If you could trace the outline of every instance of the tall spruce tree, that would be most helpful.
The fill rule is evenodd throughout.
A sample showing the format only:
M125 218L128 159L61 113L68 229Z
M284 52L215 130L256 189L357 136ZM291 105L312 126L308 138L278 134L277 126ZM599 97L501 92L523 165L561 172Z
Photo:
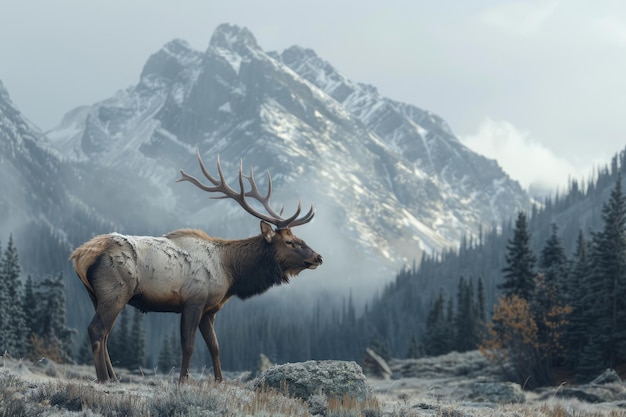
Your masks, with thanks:
M553 223L551 233L544 246L540 254L538 266L543 274L546 284L557 289L562 297L566 296L568 289L565 284L567 271L567 258L561 240L558 235L558 226Z
M424 348L422 344L418 342L416 336L413 334L410 340L410 341L406 356L407 359L416 359L421 357L424 356Z
M454 322L455 332L455 344L454 349L460 352L463 352L477 348L476 325L475 310L474 305L472 283L461 276L459 280L457 295L457 308Z
M480 278L479 276L477 284L476 299L474 307L475 309L476 333L477 345L479 345L487 335L487 330L486 326L487 322L486 313L486 299L484 282L481 276Z
M523 212L519 212L515 225L514 234L507 244L505 257L506 265L503 270L504 274L504 282L497 287L503 290L505 296L516 295L526 300L530 300L533 294L534 288L535 267L536 259L530 247L530 234L527 221L526 216Z
M129 308L124 307L120 313L119 318L109 339L109 352L113 363L120 367L128 368L129 358L131 354L129 351L129 324L128 315Z
M8 348L7 343L10 338L9 325L9 305L8 292L6 282L2 279L0 279L0 356L4 355ZM0 244L0 253L2 248Z
M593 322L592 326L589 330L588 343L600 346L599 353L603 367L614 367L626 359L626 301L623 295L626 288L626 198L623 193L621 182L621 175L618 175L610 196L602 211L604 226L601 231L593 235L592 264L592 279L586 300L589 304L589 314ZM592 369L589 363L583 363L585 369ZM596 362L595 358L585 358L586 361Z
M37 323L38 319L37 315L38 305L38 300L35 291L35 287L31 276L28 275L24 288L22 303L22 308L24 313L27 350L30 353L33 347L32 342L32 338L37 329Z
M92 364L94 359L90 339L88 334L85 334L83 341L79 349L77 358L76 362L79 364Z
M477 318L480 323L484 326L486 322L486 298L484 281L482 277L478 277L477 290L476 302L477 314Z
M569 317L567 328L563 340L565 350L564 354L565 364L569 369L576 369L579 363L580 357L591 327L592 327L591 316L589 313L589 297L587 297L591 287L590 277L591 269L589 253L589 245L581 229L578 236L572 266L567 276L567 286L570 290L567 295L565 302L572 307L572 311Z
M143 315L139 309L133 309L133 318L128 340L127 364L128 369L134 370L144 366L146 361L145 342L145 336L143 328Z
M67 327L66 316L65 289L63 274L61 273L54 278L47 278L38 284L38 297L44 301L40 303L37 316L38 318L38 329L37 333L48 348L53 350L58 357L52 358L60 362L71 362L72 338L73 330Z
M177 337L175 333L171 333L170 337L164 337L163 343L158 359L158 363L157 365L159 370L164 373L167 374L171 373L172 368L176 367L180 358L177 354L178 349L177 348L179 345L177 341Z
M451 343L454 337L453 328L450 324L450 319L446 313L445 302L443 292L440 292L432 306L427 318L426 331L424 338L424 350L427 355L432 356L437 356L449 352Z
M4 329L2 340L0 343L0 351L3 352L7 351L15 357L22 357L27 353L26 330L24 312L22 306L22 299L20 273L21 270L17 250L14 245L12 235L10 235L7 246L2 255L0 262L0 280L3 284L1 289L4 294L3 307L4 312L1 325Z
M547 366L551 367L555 364L560 364L563 357L562 349L552 345L555 338L555 324L552 320L557 308L565 307L566 285L567 259L560 239L558 235L558 227L552 223L552 231L540 253L539 265L541 273L535 279L535 292L530 305L531 311L538 328L538 342L544 347ZM559 331L564 330L560 327Z

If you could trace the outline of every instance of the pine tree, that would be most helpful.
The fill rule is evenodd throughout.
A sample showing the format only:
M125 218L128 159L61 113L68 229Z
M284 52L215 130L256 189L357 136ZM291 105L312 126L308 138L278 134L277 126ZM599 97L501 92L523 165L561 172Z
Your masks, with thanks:
M424 350L427 355L434 356L444 354L450 351L450 347L454 336L452 328L454 328L450 325L451 319L448 306L447 315L444 308L445 300L442 292L440 292L431 309L427 317L426 330L424 338ZM449 307L451 302L448 302Z
M125 306L120 313L119 318L109 339L108 345L111 359L116 366L128 368L129 358L132 354L129 350L129 335L128 314L128 310Z
M8 292L7 285L4 279L0 279L0 356L3 356L9 347L7 344L10 339L9 324L9 305ZM1 251L1 244L0 249Z
M416 338L414 334L413 334L410 340L409 346L406 357L408 359L416 359L421 357L424 356L424 350L423 345L418 343Z
M626 301L623 296L626 286L626 198L623 193L621 183L621 175L618 174L616 182L609 199L603 207L602 214L604 226L601 231L593 235L592 244L592 278L586 299L589 303L589 315L593 323L589 331L589 343L597 343L600 347L599 354L605 367L613 367L626 360L626 327L622 324L626 322Z
M471 286L471 281L467 282L462 275L459 280L457 296L457 309L454 323L456 340L454 348L461 353L470 350L475 349L477 345L476 328L476 319L474 315L473 300L473 292Z
M564 335L563 342L565 350L564 354L565 364L571 369L576 369L590 330L592 326L591 317L589 313L589 303L590 299L587 295L591 289L590 276L591 268L588 250L589 245L584 236L583 232L579 230L574 257L571 270L569 270L567 287L571 289L568 293L569 297L565 299L565 302L572 307L572 313L570 314L566 331Z
M540 270L543 274L547 285L558 289L561 296L565 296L567 292L564 284L567 271L567 258L561 241L558 235L558 228L556 224L552 224L552 231L541 252L539 260L539 264Z
M22 308L24 313L25 323L25 327L27 350L29 354L32 350L32 336L37 332L37 323L38 319L37 315L38 307L38 300L35 291L35 287L31 276L29 274L25 284L22 303Z
M157 365L160 370L165 373L170 373L172 369L177 366L178 358L176 354L177 339L175 332L169 337L164 338L162 347L159 356Z
M369 347L381 357L386 360L389 360L391 357L390 349L389 348L388 343L382 340L378 332L374 326L370 331L371 335L370 336Z
M73 330L69 329L66 322L65 287L62 273L55 278L45 278L38 286L38 298L43 301L37 313L38 321L36 336L44 343L40 347L45 346L48 355L53 355L52 359L58 362L63 363L71 361L72 339Z
M8 351L12 355L16 357L21 357L26 354L27 347L26 338L27 337L26 330L24 312L22 306L22 300L20 274L20 267L18 254L13 242L12 235L10 235L7 246L0 261L0 281L3 282L2 289L4 294L3 307L4 312L1 325L5 330L0 346L0 352Z
M476 314L478 322L484 326L484 323L486 323L486 299L484 282L482 278L483 277L479 277L477 285L477 291L476 302L477 314Z
M583 339L585 343L582 350L578 355L577 365L575 369L575 373L576 379L582 382L587 382L598 375L604 370L606 369L606 362L601 352L605 349L600 344L598 337L588 336Z
M93 363L93 354L91 346L91 342L88 334L86 334L81 345L78 352L77 363L80 364L89 364Z
M563 351L562 346L554 346L552 341L560 339L555 336L554 332L565 332L562 326L554 328L555 323L552 316L556 311L561 312L570 311L564 309L567 291L565 289L565 277L567 270L567 259L559 237L557 225L553 224L551 234L541 252L539 265L542 272L535 277L535 291L530 305L533 316L538 328L538 342L545 353L544 358L548 368L561 363L563 358ZM566 318L559 317L559 323Z
M519 212L515 225L514 234L512 239L510 239L506 247L506 267L503 269L505 281L497 287L504 290L504 296L516 295L526 300L530 300L532 296L534 288L534 280L535 274L534 269L536 260L530 247L530 234L528 227L526 216L523 212Z
M477 284L476 297L473 305L475 325L475 348L479 347L487 335L486 305L485 289L482 277L479 277Z
M134 370L144 366L146 361L145 346L145 336L143 328L143 315L140 310L134 309L133 319L128 341L127 364L128 369Z

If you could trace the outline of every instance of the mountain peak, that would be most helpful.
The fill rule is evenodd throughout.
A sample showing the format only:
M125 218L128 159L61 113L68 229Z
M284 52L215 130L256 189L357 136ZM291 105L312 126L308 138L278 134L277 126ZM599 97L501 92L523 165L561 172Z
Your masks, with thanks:
M218 26L214 32L209 43L209 48L213 47L238 50L241 46L256 49L260 49L253 34L246 28L242 28L238 26L225 23Z
M178 73L192 62L200 59L201 54L190 47L190 46L185 40L176 39L167 43L157 52L150 56L143 69L141 75L141 79L150 74L156 74L164 78L175 79Z
M0 81L0 101L10 103L12 106L12 103L9 94L1 80Z
M304 48L297 45L294 45L286 49L285 49L281 55L282 59L288 64L294 62L309 59L321 60L314 50L308 48Z

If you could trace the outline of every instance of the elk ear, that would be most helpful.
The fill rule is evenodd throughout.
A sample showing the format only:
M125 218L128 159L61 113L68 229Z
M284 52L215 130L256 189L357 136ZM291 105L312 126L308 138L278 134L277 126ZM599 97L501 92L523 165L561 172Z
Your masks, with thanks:
M260 224L261 232L263 236L268 243L271 243L272 240L275 234L275 233L270 224L264 221L261 221Z

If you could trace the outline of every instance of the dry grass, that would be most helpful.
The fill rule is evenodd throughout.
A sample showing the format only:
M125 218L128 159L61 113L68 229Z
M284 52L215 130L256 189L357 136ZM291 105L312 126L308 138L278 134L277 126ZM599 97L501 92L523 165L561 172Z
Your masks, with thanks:
M479 417L509 416L514 417L626 417L626 410L610 405L593 405L553 399L545 402L532 401L525 404L486 405L462 403L451 397L428 397L427 393L418 391L401 395L373 396L366 400L359 400L352 397L328 398L321 394L313 396L307 401L287 397L285 387L279 391L262 388L254 390L249 384L233 381L217 384L204 379L181 386L169 375L154 376L126 374L122 376L123 383L99 384L93 382L92 368L58 365L54 373L33 364L14 361L0 362L0 417L68 416L129 416L169 417L174 416L234 417L243 416L302 416L324 415L328 417Z
M307 404L275 392L261 392L253 391L237 383L191 383L183 386L165 381L143 385L118 383L104 385L88 382L59 380L39 383L23 381L20 375L0 371L0 417L10 416L69 415L73 412L79 415L92 415L109 417L126 416L130 417L151 416L157 417L186 416L240 416L244 415L291 416L307 416Z

